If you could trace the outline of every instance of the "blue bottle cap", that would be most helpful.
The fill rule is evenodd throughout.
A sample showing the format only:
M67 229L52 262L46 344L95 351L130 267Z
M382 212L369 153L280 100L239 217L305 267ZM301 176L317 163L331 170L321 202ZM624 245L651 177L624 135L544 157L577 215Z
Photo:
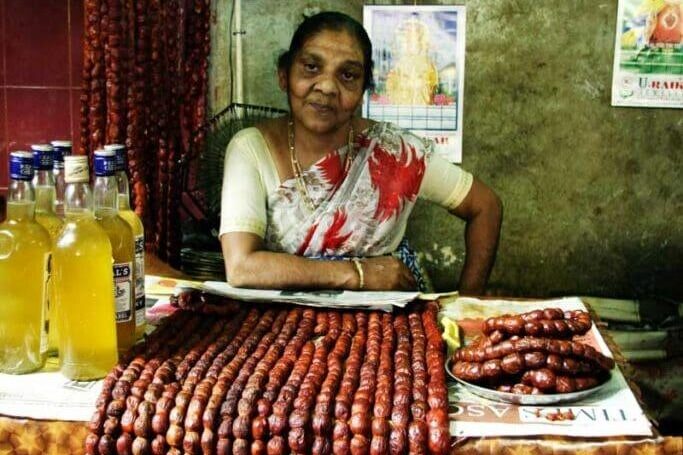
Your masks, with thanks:
M31 153L24 151L15 151L10 153L9 165L10 169L10 178L14 180L31 181L34 175L33 162L33 156Z
M61 167L60 163L64 162L63 157L68 156L72 154L72 142L63 140L50 141L54 151L54 158L55 166Z
M48 144L35 144L30 146L33 153L33 157L34 169L37 171L48 170L52 170L53 166L53 147Z
M116 156L116 172L122 171L126 171L126 150L125 145L121 144L106 144L103 149L110 151L114 151Z
M116 173L115 158L115 152L108 150L98 150L94 152L94 168L96 176L112 176Z

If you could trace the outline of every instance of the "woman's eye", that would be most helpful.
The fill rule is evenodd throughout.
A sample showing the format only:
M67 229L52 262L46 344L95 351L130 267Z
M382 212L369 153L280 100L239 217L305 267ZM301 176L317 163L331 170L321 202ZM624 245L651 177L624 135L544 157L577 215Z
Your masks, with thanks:
M308 63L304 63L304 67L305 71L310 72L314 72L317 70L317 66L316 64Z
M356 73L347 71L342 73L342 78L346 81L352 81L358 78L358 76Z

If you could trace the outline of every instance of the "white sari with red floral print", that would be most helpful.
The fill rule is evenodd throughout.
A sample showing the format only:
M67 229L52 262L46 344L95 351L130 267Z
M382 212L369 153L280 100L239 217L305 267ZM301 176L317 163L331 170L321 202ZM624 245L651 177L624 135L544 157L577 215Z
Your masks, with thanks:
M299 190L294 178L283 182L278 189L270 194L267 201L268 219L265 241L267 249L306 256L351 256L358 257L375 256L392 253L403 238L407 221L418 195L431 149L429 143L389 123L377 123L355 136L352 160L347 166L348 146L332 151L302 173L308 193L316 208L311 210Z

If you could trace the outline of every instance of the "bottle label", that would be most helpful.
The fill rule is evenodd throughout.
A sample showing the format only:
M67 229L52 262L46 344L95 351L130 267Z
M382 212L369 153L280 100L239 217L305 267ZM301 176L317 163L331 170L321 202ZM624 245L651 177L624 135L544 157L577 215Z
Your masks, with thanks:
M114 263L113 267L116 316L116 322L123 322L130 321L132 317L132 293L133 289L132 282L132 262L125 262L121 263Z
M135 272L135 320L136 326L142 326L145 322L145 290L144 255L144 235L140 235L135 237Z
M49 306L54 303L49 301L49 284L51 280L51 253L46 253L44 261L43 294L42 317L40 340L40 353L43 354L48 351L48 332L50 329L49 310ZM52 321L54 325L56 321Z

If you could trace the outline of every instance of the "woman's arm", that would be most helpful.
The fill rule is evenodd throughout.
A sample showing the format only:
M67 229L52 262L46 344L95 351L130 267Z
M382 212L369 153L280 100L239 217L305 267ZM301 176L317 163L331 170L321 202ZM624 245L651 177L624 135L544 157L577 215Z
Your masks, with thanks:
M462 294L477 295L482 295L495 260L502 220L503 207L500 199L493 190L475 177L470 190L465 198L451 213L466 221L465 239L466 247L466 254L465 261L459 280L459 290Z
M264 249L262 239L255 234L244 232L232 232L221 235L221 242L229 285L237 287L275 289L338 289L359 290L360 278L353 262L309 259L291 254L271 252ZM389 256L363 259L364 290L402 290L415 289L415 283L411 273L401 261Z

